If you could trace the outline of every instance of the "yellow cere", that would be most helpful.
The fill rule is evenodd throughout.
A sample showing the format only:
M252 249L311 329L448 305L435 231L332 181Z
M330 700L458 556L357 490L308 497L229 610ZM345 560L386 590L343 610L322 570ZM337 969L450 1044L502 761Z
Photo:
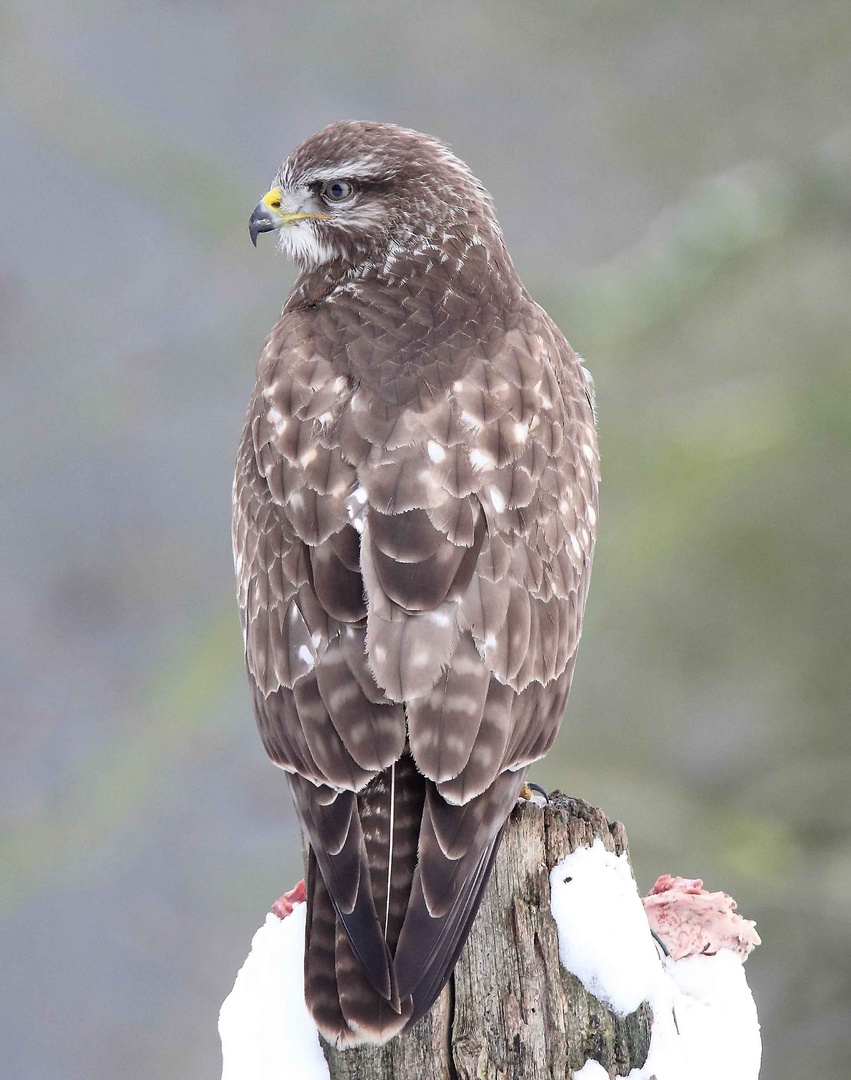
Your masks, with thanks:
M282 201L282 191L280 187L275 187L268 192L262 199L262 203L268 208L276 211L280 209Z

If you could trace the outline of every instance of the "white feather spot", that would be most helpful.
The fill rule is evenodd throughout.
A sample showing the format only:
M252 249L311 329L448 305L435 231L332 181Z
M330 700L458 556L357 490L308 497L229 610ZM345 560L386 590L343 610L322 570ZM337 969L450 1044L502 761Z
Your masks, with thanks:
M495 463L492 457L479 449L475 449L469 452L470 464L477 469L485 469L492 468Z
M583 455L589 463L593 461L595 457L594 448L588 443L586 442L582 444L581 450Z
M516 438L518 442L525 443L528 437L530 426L529 424L516 423L514 429Z
M492 485L488 489L488 493L495 510L499 513L502 513L506 508L506 500L500 491Z
M312 669L315 662L313 653L307 645L301 645L298 650L298 655L300 659Z
M441 445L433 440L430 440L427 444L428 457L435 463L441 463L446 457L446 451Z
M346 506L347 514L351 523L358 533L362 533L364 526L364 520L366 511L367 493L363 487L359 486L352 492L346 500Z
M597 515L596 511L593 506L589 504L586 508L586 511L589 524L593 527L597 520Z
M482 425L478 418L474 416L466 410L461 411L461 419L469 426L473 428L477 431L481 429Z

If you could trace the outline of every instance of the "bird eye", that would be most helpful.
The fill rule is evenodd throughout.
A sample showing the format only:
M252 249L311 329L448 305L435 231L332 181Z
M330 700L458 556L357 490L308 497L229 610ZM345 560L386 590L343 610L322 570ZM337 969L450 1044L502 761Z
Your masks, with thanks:
M332 180L325 184L321 191L322 196L329 202L336 203L341 203L351 198L354 193L354 187L352 183L344 180Z

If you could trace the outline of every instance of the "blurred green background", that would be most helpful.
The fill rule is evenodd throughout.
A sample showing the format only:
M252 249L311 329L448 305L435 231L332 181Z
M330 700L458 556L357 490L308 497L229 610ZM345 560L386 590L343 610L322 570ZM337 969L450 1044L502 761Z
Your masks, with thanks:
M5 978L3 1073L11 1078L209 1078L218 1072L217 1010L271 901L301 875L297 837L283 779L263 758L244 681L229 548L230 476L257 353L294 276L270 243L251 249L246 219L290 148L325 123L344 117L395 121L445 138L492 190L519 273L584 356L596 379L604 476L600 538L577 677L562 737L534 778L591 800L626 823L641 888L663 871L698 877L733 894L764 938L747 967L764 1028L764 1078L847 1078L851 1046L851 747L849 733L851 198L851 7L846 0L594 2L273 3L188 0L7 0L0 15L0 218L0 507L4 809L0 926Z

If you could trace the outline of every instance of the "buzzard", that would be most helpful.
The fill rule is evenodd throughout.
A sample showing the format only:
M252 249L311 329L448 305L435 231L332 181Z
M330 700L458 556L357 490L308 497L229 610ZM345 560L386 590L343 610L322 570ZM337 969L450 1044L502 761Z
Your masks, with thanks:
M307 848L305 998L321 1032L337 1046L382 1042L409 1028L428 1010L451 973L481 901L506 822L532 762L547 752L557 733L570 687L588 587L597 517L598 461L590 380L563 335L522 286L505 246L490 196L464 163L432 137L384 123L335 122L294 149L250 219L250 236L277 229L281 248L301 270L280 318L263 346L238 457L234 491L234 553L248 674L259 731L267 753L286 773Z

